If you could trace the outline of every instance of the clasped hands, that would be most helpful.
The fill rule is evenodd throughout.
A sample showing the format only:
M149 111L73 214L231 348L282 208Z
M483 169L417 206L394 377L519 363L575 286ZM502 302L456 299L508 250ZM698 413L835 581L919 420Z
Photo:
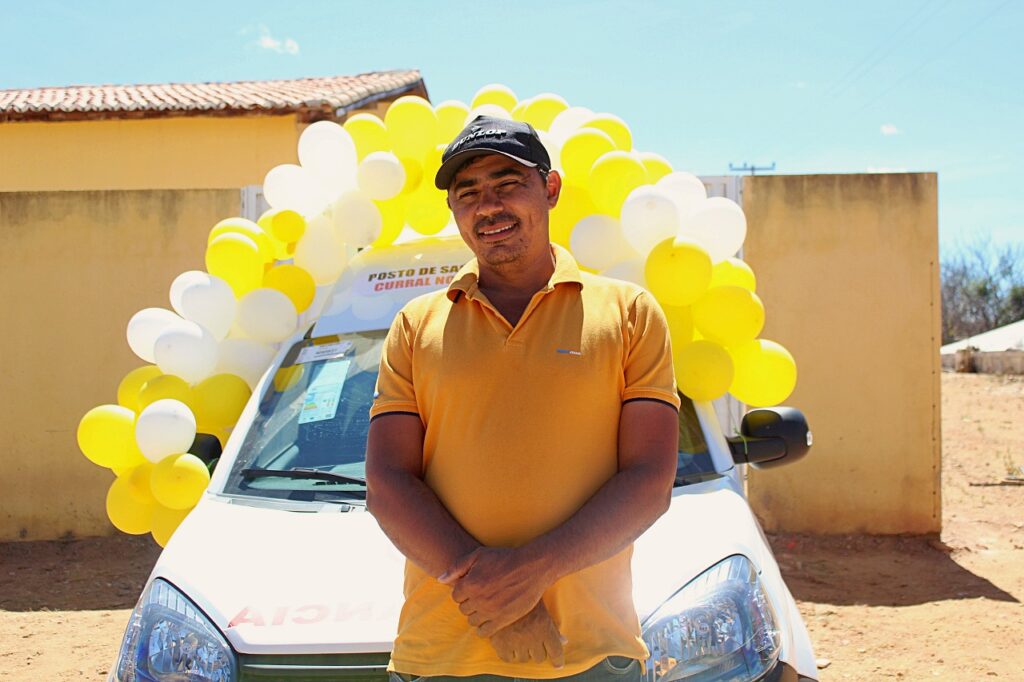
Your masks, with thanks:
M452 587L452 596L478 635L490 639L499 656L507 662L541 662L549 658L557 669L564 664L563 639L542 601L543 594L553 581L543 567L543 562L530 562L525 560L521 551L515 549L480 547L458 559L438 580Z

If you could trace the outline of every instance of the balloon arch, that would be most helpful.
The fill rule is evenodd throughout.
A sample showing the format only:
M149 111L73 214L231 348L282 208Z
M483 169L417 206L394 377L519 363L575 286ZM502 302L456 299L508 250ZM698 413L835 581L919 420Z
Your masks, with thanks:
M550 92L521 101L505 85L489 85L477 91L470 104L446 100L435 107L422 97L399 97L382 119L370 114L355 114L342 125L324 121L307 126L298 142L299 164L282 164L267 172L263 192L271 208L255 222L237 217L224 219L211 229L205 251L206 271L186 271L172 282L169 293L171 308L144 308L127 325L128 346L147 364L129 372L118 385L117 403L98 406L81 418L77 442L87 458L117 474L105 498L108 515L115 528L130 534L150 533L163 546L206 489L211 475L202 460L188 453L198 433L215 434L223 444L280 343L314 319L357 248L387 249L405 230L428 236L452 229L444 194L432 185L444 145L480 113L527 122L536 128L564 182L561 197L550 218L551 240L568 248L584 269L645 286L661 304L669 322L677 381L681 391L695 401L710 401L729 393L750 406L779 405L795 387L796 364L785 347L759 336L766 318L752 269L737 257L746 234L746 220L741 207L726 198L708 198L703 183L692 174L677 171L657 153L635 150L629 126L617 116L571 105Z

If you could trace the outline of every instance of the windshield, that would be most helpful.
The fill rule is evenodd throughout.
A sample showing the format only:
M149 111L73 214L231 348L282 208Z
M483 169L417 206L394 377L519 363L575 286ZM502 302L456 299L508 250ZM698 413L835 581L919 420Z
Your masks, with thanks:
M386 332L382 330L357 334L347 334L300 341L290 349L262 397L255 417L234 463L225 489L225 493L298 500L333 499L348 501L365 499L365 456L370 407L372 403L383 342Z
M369 418L385 331L380 331L307 339L292 346L260 400L256 416L247 433L226 484L224 493L295 500L335 500L348 502L365 500L365 456ZM677 469L676 486L690 484L717 477L693 404L682 394L679 424L680 446Z
M679 486L701 482L723 475L716 471L693 404L691 399L679 392L681 404L679 412L679 450L675 485Z

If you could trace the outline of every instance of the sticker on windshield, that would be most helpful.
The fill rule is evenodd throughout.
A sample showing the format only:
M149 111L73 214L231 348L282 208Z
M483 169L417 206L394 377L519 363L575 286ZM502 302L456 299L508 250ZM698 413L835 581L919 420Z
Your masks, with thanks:
M302 364L316 361L331 360L342 357L351 349L353 345L351 341L346 340L323 344L315 345L301 349L297 358L294 364Z
M333 419L336 413L341 394L351 361L347 360L332 360L319 367L319 371L307 390L298 422L300 425Z

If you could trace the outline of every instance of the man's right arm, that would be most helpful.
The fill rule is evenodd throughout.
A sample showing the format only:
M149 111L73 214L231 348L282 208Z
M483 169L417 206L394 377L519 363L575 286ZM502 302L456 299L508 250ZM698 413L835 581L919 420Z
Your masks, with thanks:
M367 508L396 547L410 560L434 578L440 577L455 560L479 547L480 543L455 520L422 478L423 446L424 430L419 415L403 413L385 413L373 418L369 429L366 460Z

